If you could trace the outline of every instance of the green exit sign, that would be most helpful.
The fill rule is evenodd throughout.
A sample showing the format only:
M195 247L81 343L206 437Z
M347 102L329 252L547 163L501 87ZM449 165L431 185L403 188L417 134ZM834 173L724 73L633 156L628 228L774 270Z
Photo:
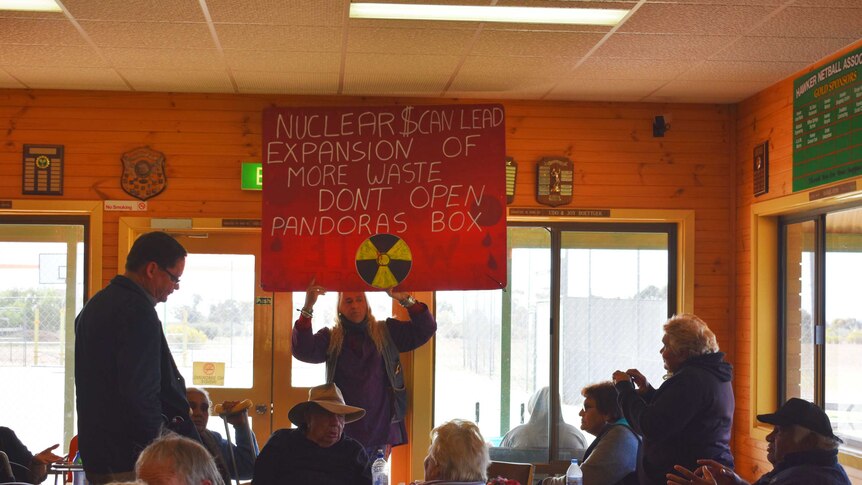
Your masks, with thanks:
M262 163L254 162L242 162L242 171L241 186L242 190L262 190Z

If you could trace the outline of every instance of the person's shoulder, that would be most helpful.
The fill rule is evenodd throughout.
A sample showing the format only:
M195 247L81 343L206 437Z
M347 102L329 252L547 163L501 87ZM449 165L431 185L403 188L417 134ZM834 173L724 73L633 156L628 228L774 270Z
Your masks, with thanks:
M772 485L809 485L814 483L826 485L850 485L849 479L840 464L832 465L825 465L803 464L796 466L787 468L774 475L769 483Z
M610 424L605 435L604 436L615 441L622 441L626 442L637 443L639 440L638 436L632 428L624 424Z

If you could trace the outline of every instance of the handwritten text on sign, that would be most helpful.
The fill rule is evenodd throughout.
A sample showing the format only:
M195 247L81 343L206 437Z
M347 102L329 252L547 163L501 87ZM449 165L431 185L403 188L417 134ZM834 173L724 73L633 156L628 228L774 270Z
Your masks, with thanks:
M504 110L499 104L419 106L292 108L271 108L263 111L263 256L262 285L270 291L304 291L312 277L330 290L366 290L393 285L412 290L477 289L500 288L506 280L505 171Z

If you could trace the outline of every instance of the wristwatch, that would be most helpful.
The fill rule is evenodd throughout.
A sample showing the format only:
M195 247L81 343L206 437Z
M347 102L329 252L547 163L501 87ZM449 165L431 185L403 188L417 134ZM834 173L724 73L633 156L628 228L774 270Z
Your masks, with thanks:
M407 308L415 304L416 300L412 295L408 295L407 297L401 300L399 300L399 303L402 307Z

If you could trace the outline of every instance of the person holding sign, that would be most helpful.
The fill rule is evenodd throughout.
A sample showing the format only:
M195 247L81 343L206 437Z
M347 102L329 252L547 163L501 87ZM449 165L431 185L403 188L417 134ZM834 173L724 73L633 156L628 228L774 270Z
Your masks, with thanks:
M436 332L436 321L425 304L417 301L408 293L387 289L387 294L407 309L411 321L406 322L391 318L381 321L375 319L367 302L365 292L343 292L338 295L338 316L334 328L324 328L312 334L313 307L319 295L325 294L325 288L312 280L306 291L305 303L295 324L292 336L292 354L301 361L311 363L326 362L326 383L334 382L342 391L347 404L366 409L365 419L345 425L344 433L363 444L369 456L376 456L377 449L384 449L387 457L392 446L407 443L407 436L404 418L407 408L407 396L399 353L412 351L427 342Z

